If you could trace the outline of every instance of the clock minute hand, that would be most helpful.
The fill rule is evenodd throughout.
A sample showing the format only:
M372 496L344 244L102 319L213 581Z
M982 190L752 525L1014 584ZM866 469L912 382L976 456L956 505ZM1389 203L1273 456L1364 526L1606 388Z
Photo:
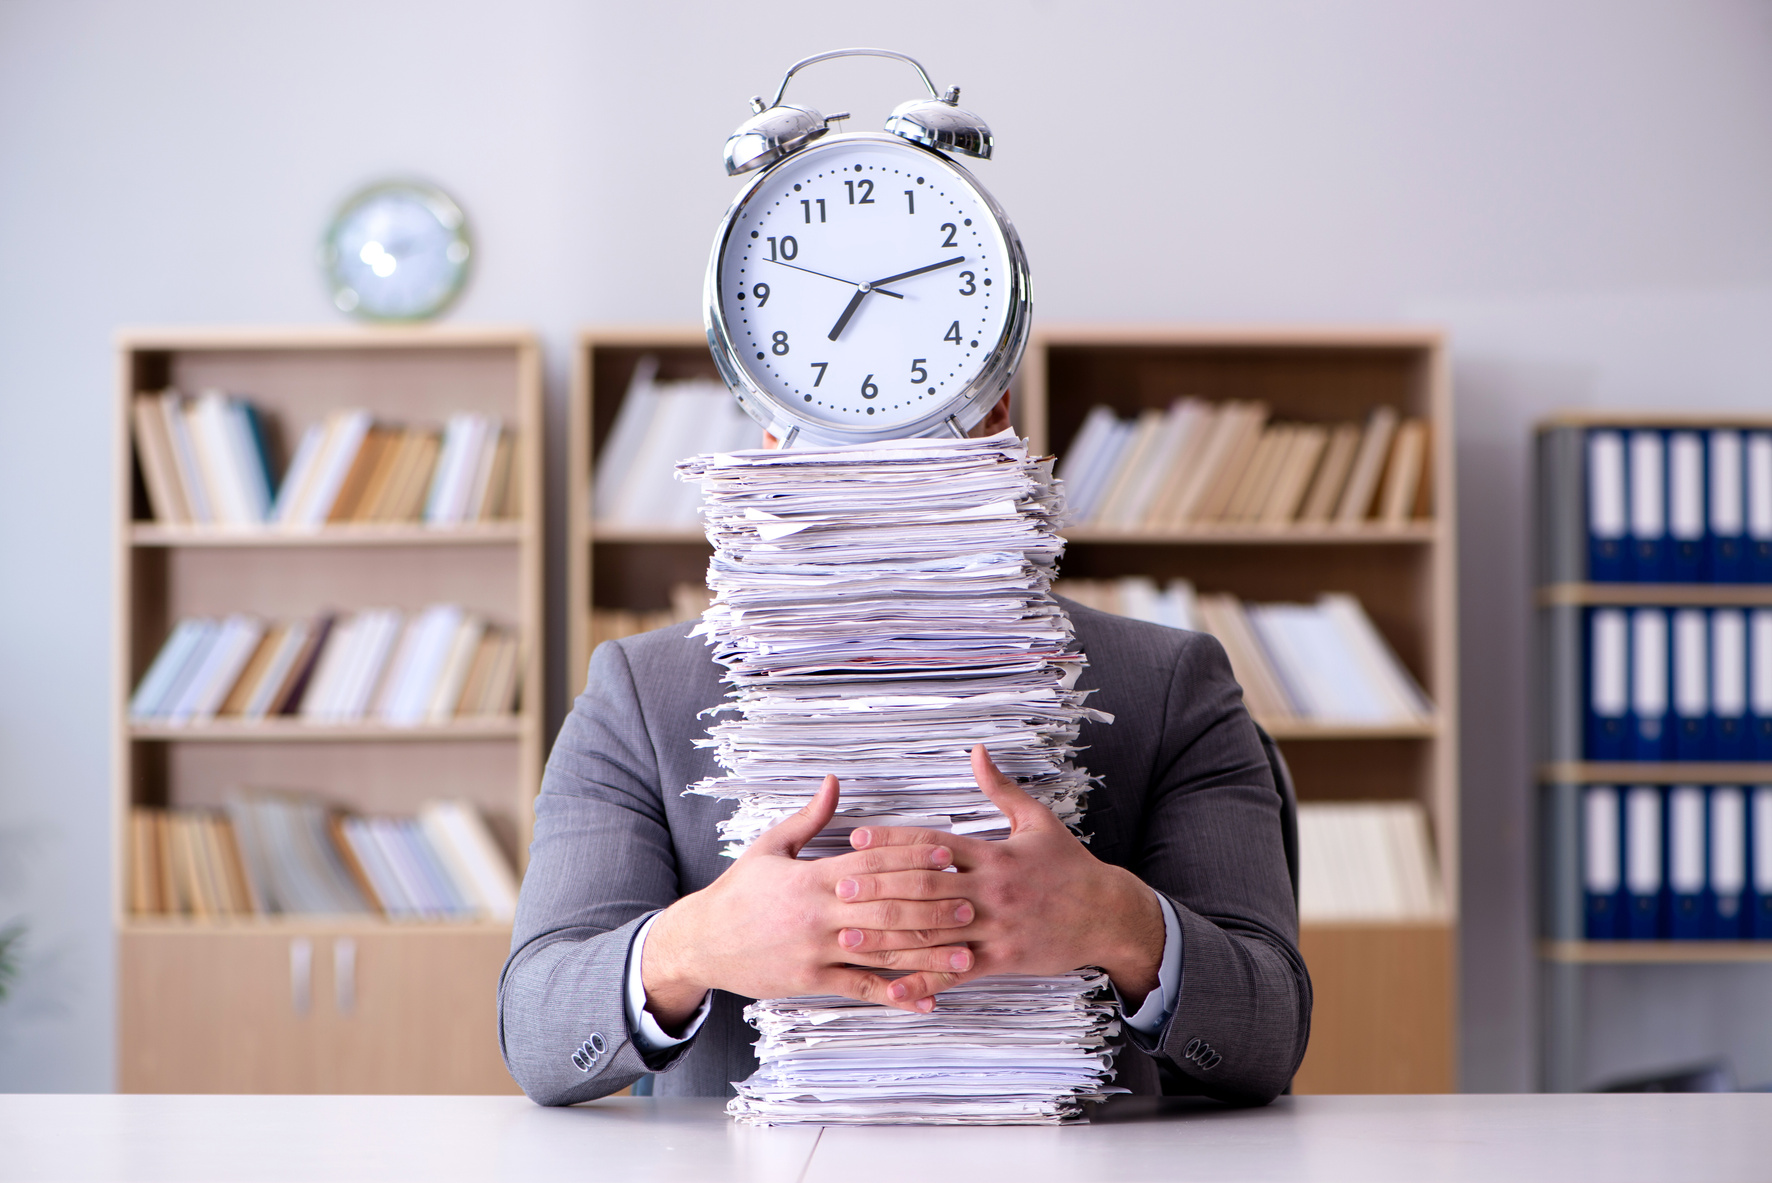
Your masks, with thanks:
M872 286L877 289L879 284L888 283L912 277L958 264L965 261L965 256L957 256L937 263L872 281Z
M794 264L778 260L768 260L779 265L852 286L858 286L852 281L833 276ZM905 298L900 294L888 291L882 291L876 287L872 289L880 294L901 299Z

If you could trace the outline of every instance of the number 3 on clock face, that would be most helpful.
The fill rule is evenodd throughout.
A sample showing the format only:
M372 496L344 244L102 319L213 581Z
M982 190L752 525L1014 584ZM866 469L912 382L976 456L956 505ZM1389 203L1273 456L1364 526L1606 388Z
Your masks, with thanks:
M1025 257L1008 218L969 173L946 158L891 135L828 136L767 170L740 195L721 226L708 275L707 322L710 343L723 375L752 415L781 438L797 428L805 440L836 443L914 436L970 428L1003 392L1026 343L1029 307Z

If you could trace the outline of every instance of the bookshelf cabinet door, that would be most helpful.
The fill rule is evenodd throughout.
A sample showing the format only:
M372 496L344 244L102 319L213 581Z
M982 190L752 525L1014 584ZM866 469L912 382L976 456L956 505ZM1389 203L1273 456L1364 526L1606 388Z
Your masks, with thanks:
M196 931L161 930L123 933L120 944L120 1090L126 1092L212 1093L298 1093L319 1091L321 1059L326 1036L322 999L312 990L323 942L286 932ZM303 977L311 987L302 999Z
M1384 1094L1452 1092L1455 1088L1454 928L1444 924L1384 924L1308 925L1301 928L1299 946L1311 975L1315 998L1309 1047L1292 1085L1299 1094L1347 1093Z
M496 992L499 974L510 945L509 932L481 930L459 932L416 927L327 938L327 967L320 1004L327 1015L329 1046L318 1092L458 1094L518 1093L504 1066L498 1049Z

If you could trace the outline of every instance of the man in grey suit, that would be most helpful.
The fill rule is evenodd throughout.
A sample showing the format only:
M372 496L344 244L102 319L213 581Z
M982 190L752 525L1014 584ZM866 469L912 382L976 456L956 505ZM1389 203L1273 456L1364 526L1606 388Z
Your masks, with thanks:
M721 857L716 828L735 804L681 791L718 773L699 712L723 700L720 672L705 644L682 625L598 646L585 688L558 737L536 805L535 834L499 995L501 1047L514 1078L539 1103L568 1104L616 1092L650 1071L660 1095L725 1096L758 1066L741 1009L750 998L833 992L912 1011L936 1007L942 987L983 973L1052 973L1096 964L1108 972L1125 1012L1129 1045L1117 1060L1117 1083L1140 1092L1188 1091L1240 1103L1263 1103L1285 1089L1306 1048L1311 985L1296 946L1296 914L1281 841L1281 796L1222 649L1213 638L1066 605L1089 663L1080 683L1116 722L1083 724L1080 763L1104 782L1087 800L1085 845L974 750L977 781L1014 824L1010 838L992 843L928 831L872 827L855 832L853 853L815 861L793 856L828 821L841 789L831 777L810 806L767 833L737 862ZM980 430L1007 424L1007 398ZM890 984L867 967L912 971Z

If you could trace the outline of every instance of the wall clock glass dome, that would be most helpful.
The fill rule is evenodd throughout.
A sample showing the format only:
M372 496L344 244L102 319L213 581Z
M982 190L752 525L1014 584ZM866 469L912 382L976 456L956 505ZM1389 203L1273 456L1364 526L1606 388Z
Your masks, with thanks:
M407 321L433 317L447 308L460 293L467 278L472 251L464 215L457 203L439 189L413 181L388 181L369 186L345 200L331 223L322 250L322 261L334 303L341 310L370 320Z

